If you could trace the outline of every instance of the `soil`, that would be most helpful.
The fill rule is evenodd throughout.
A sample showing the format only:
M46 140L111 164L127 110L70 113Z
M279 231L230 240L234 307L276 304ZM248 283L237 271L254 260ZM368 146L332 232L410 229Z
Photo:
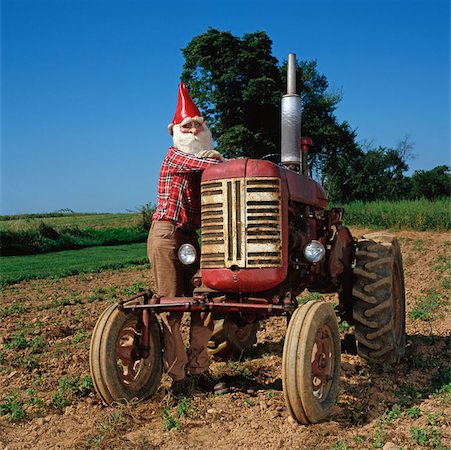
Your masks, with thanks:
M281 362L286 318L273 316L262 323L258 332L258 341L239 361L213 362L211 368L213 373L224 378L230 386L230 392L219 397L196 392L182 405L172 406L167 390L170 381L165 374L159 389L152 400L104 407L89 383L89 340L97 318L107 305L150 284L149 269L141 267L56 279L27 281L2 289L0 338L0 449L82 449L86 448L131 449L242 449L382 449L451 448L449 374L451 321L446 288L449 284L449 261L450 239L447 233L394 231L399 240L403 255L406 290L407 315L406 319L407 341L406 357L397 365L368 365L350 349L342 351L340 388L337 402L329 418L321 423L305 426L294 423L285 407L281 378ZM440 304L426 321L411 315L427 297ZM353 229L353 236L360 236L365 230Z

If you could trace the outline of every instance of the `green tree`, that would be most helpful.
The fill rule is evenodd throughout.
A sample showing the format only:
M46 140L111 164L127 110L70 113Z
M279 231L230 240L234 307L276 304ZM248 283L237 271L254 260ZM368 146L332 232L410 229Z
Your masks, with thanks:
M401 152L397 149L383 147L379 147L368 151L358 162L355 168L354 191L354 195L353 199L366 201L379 200L396 200L408 197L410 188L409 179L402 174L408 170L408 165Z
M361 157L363 153L356 142L356 133L346 121L339 124L334 114L337 105L341 99L341 94L330 92L327 78L318 72L316 61L299 61L297 75L297 85L299 89L302 102L302 134L313 139L314 145L309 155L309 166L312 174L325 188L329 195L341 198L345 195L346 188L352 176L352 164ZM284 87L286 83L286 62L281 68Z
M271 42L265 32L245 34L241 40L230 33L211 28L205 33L196 37L182 50L185 57L184 69L181 78L187 85L191 95L195 99L209 123L212 133L218 144L218 149L227 157L249 156L254 159L277 151L277 144L280 125L278 102L282 94L280 74L276 59L271 54Z
M355 157L351 162L341 156L335 160L335 171L330 171L329 187L330 198L333 202L342 204L355 200L365 201L382 200L396 200L409 197L412 182L403 173L408 170L407 160L411 157L411 151L413 145L407 136L399 142L396 148L381 147L368 149Z
M341 125L335 126L329 122L322 123L318 120L314 120L314 124L318 128L310 133L320 143L314 146L318 151L309 156L310 166L315 173L317 178L326 190L331 201L344 203L353 199L355 195L356 170L361 160L365 155L355 142L356 134L345 121Z
M450 168L445 165L440 165L428 171L424 170L416 170L411 177L411 198L419 198L423 197L427 199L431 200L443 197L449 197L451 193L451 181Z
M265 32L245 33L241 39L229 33L210 28L206 32L194 38L183 50L185 61L182 79L206 116L219 150L227 157L247 156L253 158L260 158L269 154L280 154L280 100L286 89L286 61L280 67L276 58L272 56L272 42ZM318 73L316 62L299 61L297 69L297 84L303 107L303 135L311 137L314 142L314 151L310 156L312 172L320 182L325 183L336 168L336 161L341 155L343 160L349 160L361 154L355 142L355 134L346 123L339 124L334 115L334 110L341 97L337 94L329 92L328 82L325 76Z

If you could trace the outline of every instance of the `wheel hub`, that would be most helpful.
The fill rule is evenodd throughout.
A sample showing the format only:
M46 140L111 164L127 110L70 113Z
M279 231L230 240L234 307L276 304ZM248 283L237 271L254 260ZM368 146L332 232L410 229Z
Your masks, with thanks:
M136 329L136 323L135 326L130 326L122 329L117 340L116 351L116 364L120 377L124 383L130 383L136 378L139 372L140 368L141 353L138 345L140 334Z
M334 367L333 356L333 343L331 335L326 325L324 325L318 329L312 353L311 365L312 371L312 383L313 395L320 400L326 398L330 388Z

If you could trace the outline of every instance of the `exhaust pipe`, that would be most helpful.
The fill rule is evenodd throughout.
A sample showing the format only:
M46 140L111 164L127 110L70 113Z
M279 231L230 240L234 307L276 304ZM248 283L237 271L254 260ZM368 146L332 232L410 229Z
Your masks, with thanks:
M300 172L300 167L301 163L300 156L301 122L301 101L300 97L296 92L296 55L291 52L288 56L287 79L287 93L282 97L281 104L281 163Z

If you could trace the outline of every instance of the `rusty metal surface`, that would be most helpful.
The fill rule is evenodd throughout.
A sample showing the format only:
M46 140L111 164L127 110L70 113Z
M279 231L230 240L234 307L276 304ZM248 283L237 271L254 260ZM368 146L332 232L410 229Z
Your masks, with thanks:
M334 237L332 244L328 263L329 267L329 273L332 278L336 278L342 274L347 270L351 270L351 266L354 253L354 240L348 228L341 226L337 231Z
M282 237L281 194L280 179L267 177L257 178L236 178L202 182L202 249L201 268L249 268L280 267L282 263Z
M305 175L298 174L287 169L285 172L287 180L290 198L290 200L298 202L302 204L312 206L319 209L326 209L328 204L327 196L325 191L319 184L309 177Z
M189 297L162 297L159 304L142 304L128 305L125 303L121 308L126 311L150 310L154 312L172 311L173 310L190 312L191 311L205 311L228 312L238 312L242 311L260 313L268 313L281 314L287 311L287 307L283 305L276 305L268 303L252 303L230 302L216 302L210 301L200 302L196 299Z

